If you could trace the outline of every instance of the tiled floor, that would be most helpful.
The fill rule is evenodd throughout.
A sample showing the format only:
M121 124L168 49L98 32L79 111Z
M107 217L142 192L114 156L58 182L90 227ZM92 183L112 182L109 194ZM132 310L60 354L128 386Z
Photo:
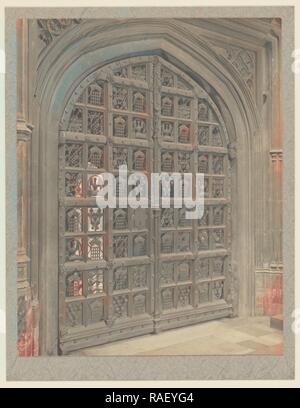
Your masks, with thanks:
M100 346L87 348L71 353L71 355L100 356L126 356L141 355L145 356L162 355L243 355L247 354L272 355L278 355L283 354L282 331L277 330L270 327L270 317L253 317L251 318L236 318L232 319L228 318L217 320L182 328L170 330L156 335L147 335L120 341Z

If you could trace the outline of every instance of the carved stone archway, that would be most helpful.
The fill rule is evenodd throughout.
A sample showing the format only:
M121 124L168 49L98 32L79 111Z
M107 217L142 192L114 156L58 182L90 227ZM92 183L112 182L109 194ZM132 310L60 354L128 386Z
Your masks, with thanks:
M38 198L38 220L33 221L32 233L34 242L38 242L38 250L34 250L32 255L41 306L41 344L43 353L53 354L57 353L58 333L58 263L52 261L58 258L58 190L59 132L67 130L71 111L68 105L84 80L102 67L115 61L149 55L157 56L178 69L205 91L218 110L227 133L228 152L230 159L232 209L231 210L231 293L238 295L232 301L235 314L245 315L254 313L255 293L255 270L257 262L254 242L255 236L255 221L259 190L256 184L257 169L261 168L260 155L255 153L255 146L260 146L264 155L267 143L259 141L266 139L265 130L262 124L262 116L258 114L258 108L262 102L258 95L255 75L257 51L247 52L238 46L229 49L213 33L213 28L200 30L200 35L197 27L185 21L175 20L167 20L162 24L161 20L127 20L118 24L108 21L85 21L72 23L47 40L47 47L36 56L38 70L35 80L34 96L31 107L31 120L34 124L33 138L38 144L39 157L37 178L39 187L35 187L33 192ZM31 34L35 36L39 29L34 27ZM147 24L147 38L145 39L145 24Z

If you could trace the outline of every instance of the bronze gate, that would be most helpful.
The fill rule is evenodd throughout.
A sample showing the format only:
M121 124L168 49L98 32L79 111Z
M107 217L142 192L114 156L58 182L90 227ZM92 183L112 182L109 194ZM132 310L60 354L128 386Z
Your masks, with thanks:
M215 105L204 90L186 74L157 55L122 60L103 67L86 77L73 92L68 104L68 131L60 131L59 158L59 228L60 234L59 257L59 339L62 352L207 320L231 315L232 309L228 299L228 270L230 262L230 172L227 155L227 138L225 126ZM122 208L100 210L96 205L96 195L100 187L101 171L116 172L121 164L127 164L129 173L136 170L145 172L149 176L153 172L205 173L205 211L202 219L193 221L185 219L185 209L164 208L159 210Z

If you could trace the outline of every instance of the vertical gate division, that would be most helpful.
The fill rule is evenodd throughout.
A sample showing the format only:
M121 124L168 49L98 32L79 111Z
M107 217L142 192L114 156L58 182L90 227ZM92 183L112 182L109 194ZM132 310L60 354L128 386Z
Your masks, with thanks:
M184 72L158 56L141 56L118 61L103 67L87 76L74 91L68 102L68 129L60 132L59 141L59 343L62 353L76 349L227 316L232 313L232 306L228 301L230 286L231 191L226 128L216 106L204 90ZM185 216L186 208L135 209L129 208L101 209L96 206L96 198L101 182L101 173L108 172L118 175L119 165L127 164L129 174L134 171L143 171L149 179L152 172L204 173L205 210L201 220L187 220Z

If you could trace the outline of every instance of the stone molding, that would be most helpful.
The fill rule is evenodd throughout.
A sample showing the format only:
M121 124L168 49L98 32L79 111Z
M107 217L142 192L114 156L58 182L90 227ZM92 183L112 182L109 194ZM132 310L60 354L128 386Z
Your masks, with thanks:
M283 153L282 149L274 149L270 151L270 154L272 162L276 162L284 160L283 159Z

